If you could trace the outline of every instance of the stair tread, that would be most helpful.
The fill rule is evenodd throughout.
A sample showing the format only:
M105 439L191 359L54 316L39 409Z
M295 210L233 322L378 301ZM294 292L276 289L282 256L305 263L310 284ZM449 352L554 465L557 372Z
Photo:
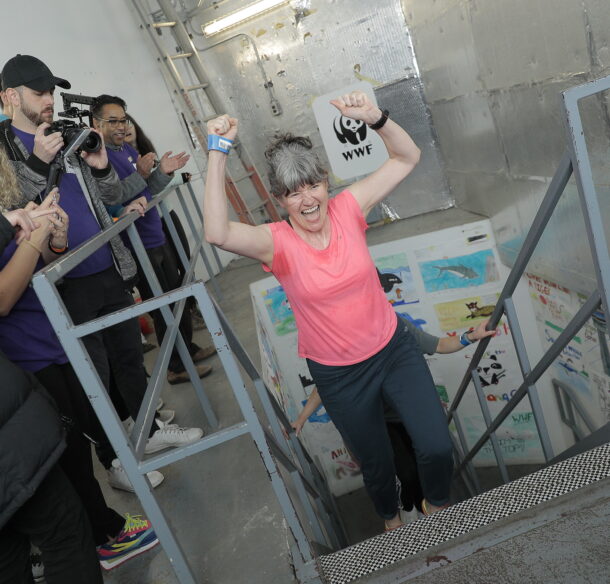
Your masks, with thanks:
M331 554L319 557L319 564L328 584L346 584L439 544L444 543L470 532L585 486L610 477L610 444L605 444L594 449L563 461L464 501L434 515L409 524L402 528L372 538Z

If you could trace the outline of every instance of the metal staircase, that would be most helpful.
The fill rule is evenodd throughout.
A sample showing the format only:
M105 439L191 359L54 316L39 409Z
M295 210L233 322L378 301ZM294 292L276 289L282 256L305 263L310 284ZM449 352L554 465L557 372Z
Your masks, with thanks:
M524 382L493 420L476 370L492 337L480 341L448 412L448 422L454 421L458 436L456 442L457 468L470 492L470 498L434 515L320 558L319 563L324 581L330 584L347 584L353 582L386 584L411 581L430 571L444 566L566 516L579 506L591 504L608 506L610 487L610 424L603 426L558 456L554 455L535 384L568 343L601 307L606 315L610 304L610 255L601 212L592 175L578 104L581 99L610 89L610 76L562 92L569 143L497 303L489 324L490 329L495 328L504 314L509 322ZM569 179L573 175L576 180L594 263L597 287L539 362L532 366L528 357L512 295ZM510 413L527 396L530 401L547 467L511 482L495 432ZM477 396L487 428L472 448L468 448L457 409L471 383ZM492 446L504 485L481 494L481 488L472 460L489 439ZM601 353L608 352L606 336L600 335Z
M457 447L459 458L458 470L464 474L464 480L469 482L472 495L480 491L471 461L489 439L503 480L506 484L510 479L495 432L518 404L527 396L530 402L546 463L555 458L535 384L582 327L601 307L606 315L610 304L610 254L604 228L603 218L594 183L579 107L580 100L610 89L610 76L565 90L562 94L567 132L569 137L567 148L527 235L490 319L489 329L496 328L503 314L507 318L524 380L510 400L492 421L477 369L491 338L486 338L479 343L448 412L448 420L455 422L459 440ZM572 175L577 185L595 270L597 286L538 363L532 366L528 356L512 296L567 184ZM472 448L468 449L457 410L471 382L474 387L487 428ZM599 335L602 354L608 351L604 335Z
M193 584L204 581L203 576L194 574L175 534L150 485L146 473L218 446L245 435L249 435L257 449L287 526L292 565L300 580L315 574L315 556L346 546L346 540L333 498L323 477L298 439L284 413L263 381L254 364L237 338L219 306L208 293L203 282L194 280L193 276L203 243L202 226L196 229L192 216L188 215L195 242L190 258L182 246L164 199L172 196L183 197L178 189L154 196L146 210L158 208L167 222L171 236L186 270L181 287L164 294L134 224L139 214L130 213L82 245L36 273L33 278L33 286L92 405L154 529L180 583ZM81 340L84 336L159 308L168 326L133 430L128 436ZM62 276L122 231L126 231L155 297L127 308L76 326L72 322L56 286ZM154 420L156 406L166 378L168 362L175 343L210 429L198 442L148 457L144 455L145 443ZM243 419L228 426L216 414L178 328L186 302L191 297L196 299ZM256 413L241 371L252 383L265 414L260 418Z

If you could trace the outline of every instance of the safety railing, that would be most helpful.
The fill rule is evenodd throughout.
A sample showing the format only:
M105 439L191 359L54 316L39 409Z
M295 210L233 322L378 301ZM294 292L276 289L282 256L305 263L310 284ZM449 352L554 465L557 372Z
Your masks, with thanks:
M204 261L214 289L220 297L220 289L213 277L213 271L203 249L203 228L200 211L191 185L186 185L199 218L198 227L179 189L155 196L146 209L159 208L185 270L182 286L164 294L134 224L139 214L131 213L34 275L33 286L86 393L160 541L181 584L192 584L203 581L196 578L177 539L152 491L146 473L249 433L261 457L292 537L291 550L293 563L298 574L308 574L308 582L316 582L314 555L345 546L346 540L333 498L323 477L302 445L232 329L217 302L211 297L202 281L194 280L195 267L200 257ZM127 436L124 428L82 341L84 336L157 309L161 310L167 329L131 436ZM57 284L67 273L115 236L125 230L155 297L80 325L74 325L57 289ZM174 344L183 362L207 421L213 431L194 443L144 459L144 451ZM243 421L221 429L219 422L178 328L188 298L194 298L198 304L243 417ZM176 195L184 211L195 242L189 257L181 242L165 200ZM259 420L238 367L238 362L253 383L266 417L264 424ZM285 474L292 488L288 489Z
M568 384L556 379L552 379L551 381L562 422L568 426L573 434L575 442L579 442L587 435L595 431L596 427L583 405L581 403L574 389ZM588 433L583 432L581 425L578 420L578 418L585 424Z
M479 344L476 350L447 413L449 422L453 421L457 431L456 449L458 461L457 467L472 495L481 490L471 461L489 440L503 480L507 483L510 479L496 433L499 427L519 403L527 396L530 402L544 457L547 462L553 458L553 450L536 386L540 378L580 329L601 306L606 315L610 304L610 258L600 206L596 191L579 108L580 100L610 89L610 76L566 90L562 93L566 128L569 136L567 149L560 162L497 302L488 326L490 330L496 328L503 316L507 318L523 379L521 385L493 420L482 388L477 368L492 338L485 338ZM573 175L577 186L593 261L597 286L561 333L534 367L531 366L512 296L569 180ZM486 430L469 450L457 409L472 382L484 417Z

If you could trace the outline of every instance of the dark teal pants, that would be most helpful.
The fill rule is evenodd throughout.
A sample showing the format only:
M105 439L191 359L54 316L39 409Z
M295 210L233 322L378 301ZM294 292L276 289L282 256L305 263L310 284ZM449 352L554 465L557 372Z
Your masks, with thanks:
M344 366L327 366L308 359L309 369L325 408L348 447L360 462L366 489L381 517L388 520L396 515L398 507L393 453L384 418L384 401L398 414L412 441L424 496L431 504L440 506L448 502L453 467L452 446L445 415L428 367L414 338L403 326L398 326L389 343L375 355L362 362Z

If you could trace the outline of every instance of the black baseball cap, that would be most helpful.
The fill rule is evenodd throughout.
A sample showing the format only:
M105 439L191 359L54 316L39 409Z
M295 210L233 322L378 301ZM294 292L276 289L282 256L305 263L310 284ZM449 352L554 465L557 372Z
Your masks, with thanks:
M51 89L56 86L66 89L71 89L71 84L66 80L61 78L55 77L47 66L40 60L32 56L19 54L7 61L1 73L1 85L4 90L8 88L15 88L23 85L37 91L46 91Z

